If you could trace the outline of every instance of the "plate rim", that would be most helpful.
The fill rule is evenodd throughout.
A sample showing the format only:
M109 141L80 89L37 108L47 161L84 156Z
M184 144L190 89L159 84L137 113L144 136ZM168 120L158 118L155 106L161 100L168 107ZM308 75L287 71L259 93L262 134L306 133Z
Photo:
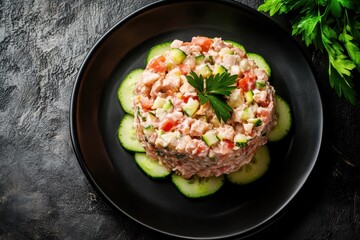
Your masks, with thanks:
M310 69L315 81L319 98L320 118L319 140L313 153L315 157L311 163L308 171L303 176L301 184L298 184L296 190L282 203L280 208L275 211L267 218L262 220L259 224L254 226L247 231L241 233L210 237L195 237L179 235L156 228L139 220L135 217L129 214L117 205L103 190L98 184L86 166L86 162L81 151L81 147L78 141L77 127L76 122L76 114L74 110L76 108L79 89L84 71L89 61L97 50L106 39L115 31L128 21L142 13L165 5L177 3L206 3L208 0L160 0L144 5L135 11L123 17L114 24L103 33L87 52L80 66L72 89L69 113L70 131L70 136L74 152L78 162L82 170L85 174L91 185L100 195L103 199L109 203L111 207L120 212L141 225L160 233L171 236L190 239L218 239L237 236L242 238L241 236L246 237L251 236L268 227L275 220L280 217L281 214L294 199L299 192L304 186L310 175L313 171L315 165L318 159L323 137L323 107L316 76L314 73L314 67L303 49L287 31L272 19L250 7L242 3L231 0L216 0L211 3L225 4L233 7L240 8L264 20L268 21L271 25L284 33L293 44L301 53Z

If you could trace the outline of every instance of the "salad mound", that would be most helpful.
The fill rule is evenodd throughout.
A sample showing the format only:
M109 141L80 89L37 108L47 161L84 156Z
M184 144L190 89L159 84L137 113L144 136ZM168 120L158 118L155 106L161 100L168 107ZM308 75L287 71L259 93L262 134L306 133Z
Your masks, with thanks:
M243 49L219 38L212 38L197 36L189 42L178 40L172 41L165 52L150 58L145 69L141 74L141 80L135 85L135 94L133 101L136 133L148 156L160 162L164 167L181 175L185 178L189 178L193 176L203 177L218 176L234 172L251 161L257 149L266 143L271 129L276 125L275 106L275 91L268 81L270 72L245 53Z

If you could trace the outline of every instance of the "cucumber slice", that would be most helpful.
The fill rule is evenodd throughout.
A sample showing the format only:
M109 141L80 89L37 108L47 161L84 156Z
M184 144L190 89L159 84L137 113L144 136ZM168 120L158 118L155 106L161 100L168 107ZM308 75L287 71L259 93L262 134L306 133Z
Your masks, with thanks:
M172 172L166 168L158 162L158 161L151 158L144 153L135 153L134 157L135 161L138 165L149 177L157 179L166 177Z
M145 70L141 69L135 69L130 72L130 73L126 75L124 79L120 85L117 93L118 97L118 99L124 111L129 114L133 115L134 111L132 101L132 97L134 96L134 92L136 85L137 82L140 81L142 72Z
M253 102L253 95L254 95L252 91L250 90L246 92L245 95L246 102L250 104L251 103Z
M238 171L231 173L227 175L227 179L232 183L240 185L248 184L258 179L265 174L269 167L270 161L270 154L267 146L265 145L264 145L257 149L257 150L253 158L250 163L247 164L242 166Z
M186 54L181 50L177 48L172 48L174 49L171 49L169 53L170 57L174 62L174 63L178 65L182 63L186 58Z
M189 179L186 179L174 173L171 176L172 181L179 191L185 196L191 198L198 198L208 196L213 194L216 192L223 186L224 182L224 176L222 175L218 177L214 177L202 178L195 176Z
M170 110L173 106L172 101L169 99L168 98L163 106L163 109L167 111L168 113Z
M237 147L246 147L247 145L247 140L245 135L240 133L236 134L234 138L234 142Z
M195 100L191 98L189 98L188 102L182 106L182 109L187 116L191 117L197 110L200 104L199 101Z
M153 109L162 108L163 106L166 102L166 98L163 98L158 96L155 100L152 107L151 108Z
M290 130L292 123L292 119L290 107L288 103L282 98L279 96L277 94L275 98L276 102L276 114L278 123L277 124L272 130L269 135L269 141L273 142L278 141L285 137L288 133Z
M258 54L254 53L247 53L248 58L255 61L255 62L258 66L260 69L264 69L266 73L268 76L269 78L271 75L271 69L269 65L263 57Z
M146 65L148 65L148 64L153 57L164 54L166 51L170 49L171 42L165 42L154 46L150 49L148 54L147 57L146 61Z
M136 135L136 131L133 125L134 123L134 118L132 115L126 114L128 115L125 115L120 123L120 124L117 135L120 142L122 146L126 149L130 151L137 152L145 152L145 150L142 145L140 141L138 139Z
M205 78L210 76L212 73L211 69L210 68L207 64L201 64L203 65L199 65L197 68L197 73L203 77Z
M220 65L216 65L215 64L214 69L212 74L214 75L219 74L223 74L221 73L227 72L227 70L224 66Z
M204 63L205 61L205 57L202 53L201 55L199 55L195 57L195 61L196 65L199 65Z
M243 51L245 54L246 52L246 50L244 46L243 45L231 40L225 40L223 41L229 43L233 45L233 47L236 47Z

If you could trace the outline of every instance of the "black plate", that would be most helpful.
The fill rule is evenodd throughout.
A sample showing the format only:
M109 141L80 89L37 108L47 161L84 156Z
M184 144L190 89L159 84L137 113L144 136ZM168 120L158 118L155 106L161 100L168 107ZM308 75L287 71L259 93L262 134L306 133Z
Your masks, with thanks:
M240 235L245 236L263 227L286 206L304 184L316 161L321 141L323 120L321 102L317 86L311 69L301 50L289 35L269 19L256 11L245 6L231 1L190 1L164 1L147 6L122 20L101 38L88 55L80 71L74 89L71 105L71 134L74 148L81 166L92 184L112 205L133 219L148 227L167 234L188 238L211 239ZM259 53L268 61L272 69L271 81L279 94L288 101L293 112L294 123L291 134L284 140L277 144L269 144L273 160L268 173L260 180L253 184L244 187L234 186L228 183L217 193L211 197L195 200L187 199L178 192L168 179L164 181L154 181L145 176L134 163L132 154L124 150L120 145L116 136L118 125L124 113L117 100L117 90L122 79L131 69L144 68L144 61L149 48L156 44L175 39L190 40L195 34L233 40L243 44L249 52Z

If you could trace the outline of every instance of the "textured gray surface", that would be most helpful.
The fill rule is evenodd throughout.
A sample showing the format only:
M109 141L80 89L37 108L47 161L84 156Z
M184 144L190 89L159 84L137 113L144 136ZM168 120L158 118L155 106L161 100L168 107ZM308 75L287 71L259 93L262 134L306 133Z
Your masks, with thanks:
M1 0L0 5L0 239L157 239L165 237L138 224L124 215L113 210L93 189L80 168L72 148L69 130L69 108L72 89L79 69L88 51L109 28L124 17L154 0L125 1L55 0L19 0L15 1ZM360 159L360 106L351 106L338 99L328 85L323 57L307 49L308 55L312 60L324 103L324 114L325 120L324 139L318 163L304 188L280 220L254 239L272 236L278 239L354 239L360 235L360 173L359 169ZM255 8L261 1L241 1ZM286 27L286 20L278 17L277 21Z

